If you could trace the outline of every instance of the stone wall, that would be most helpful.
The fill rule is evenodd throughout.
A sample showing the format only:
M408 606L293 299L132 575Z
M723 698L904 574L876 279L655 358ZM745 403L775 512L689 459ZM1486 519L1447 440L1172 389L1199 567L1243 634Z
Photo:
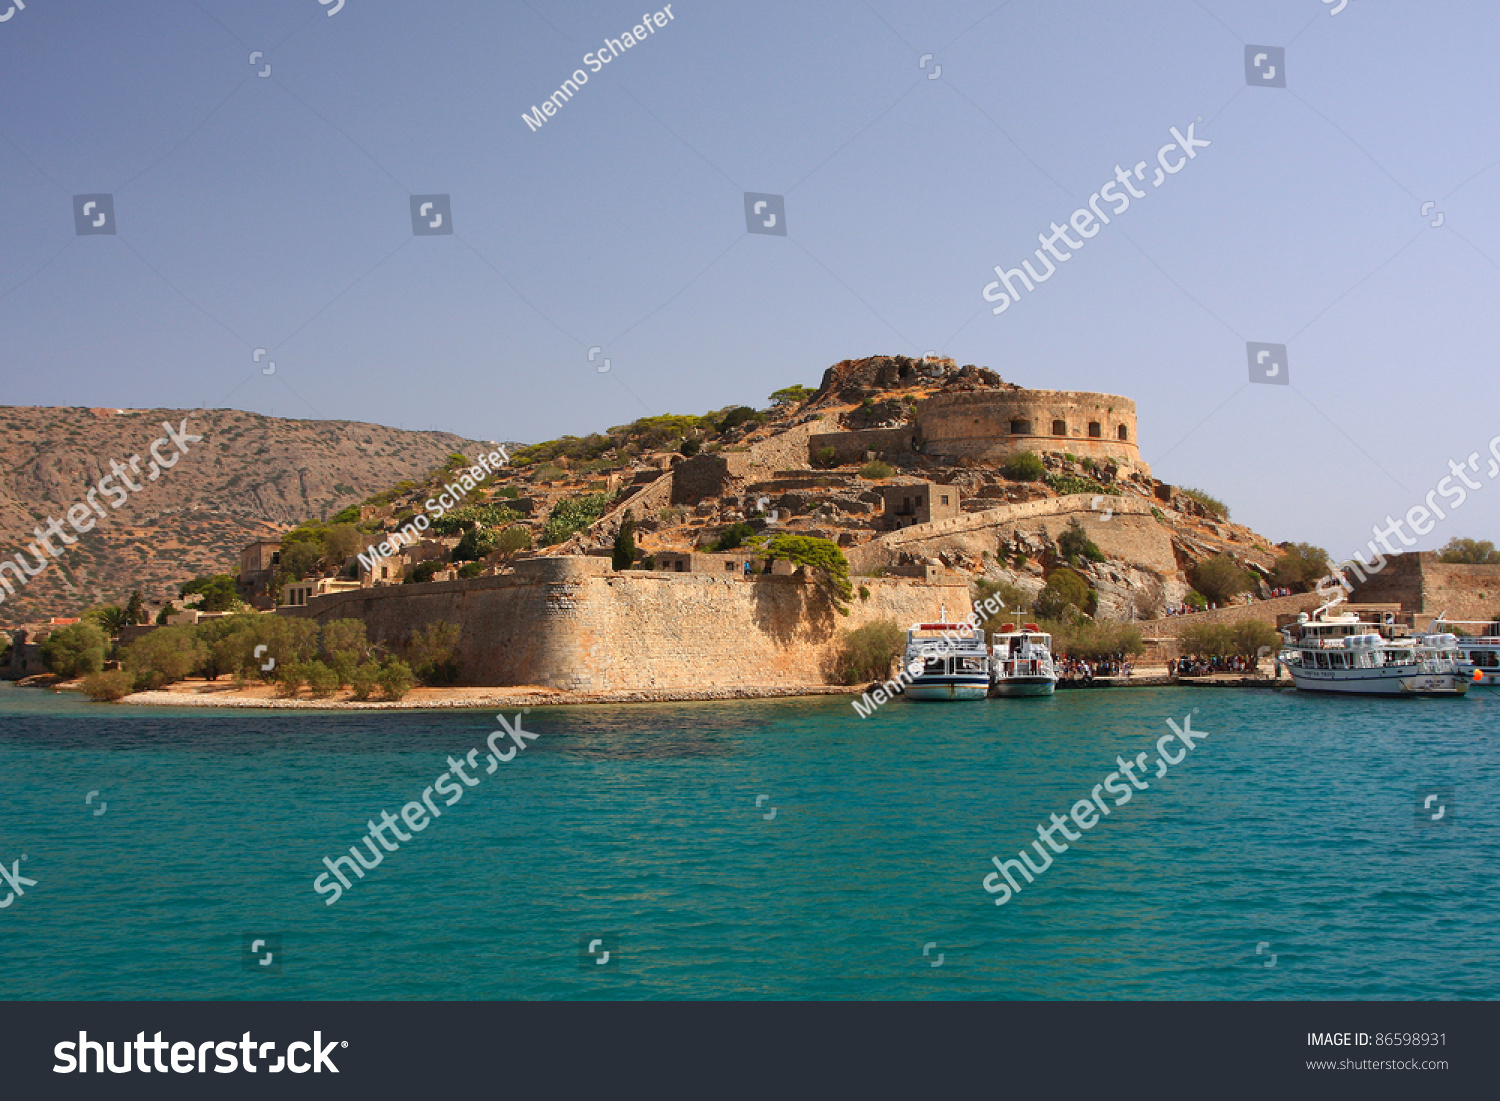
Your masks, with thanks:
M803 686L829 683L841 632L881 618L902 625L933 619L944 605L951 615L965 616L971 608L966 580L933 583L901 579L862 579L870 598L854 597L847 617L837 615L819 588L800 577L745 578L641 571L615 572L603 558L570 557L527 560L511 575L327 595L313 599L306 607L278 611L325 621L348 617L363 619L372 638L399 646L427 622L446 621L460 623L464 683L479 685L533 685L580 691L664 688Z
M745 452L718 452L700 454L675 465L672 471L671 503L675 505L694 505L707 498L716 498L730 494L733 490L735 481L744 479L751 467L751 457Z
M805 453L799 457L799 462L805 464L817 463L819 451L832 446L836 454L838 465L865 462L867 453L873 452L880 458L911 459L917 455L911 446L917 434L915 427L909 426L811 434L808 438Z
M1388 556L1384 567L1361 582L1353 569L1345 568L1346 577L1355 584L1349 600L1360 602L1398 602L1404 611L1433 615L1444 614L1454 620L1491 620L1500 612L1500 565L1476 565L1443 563L1436 552L1420 552Z

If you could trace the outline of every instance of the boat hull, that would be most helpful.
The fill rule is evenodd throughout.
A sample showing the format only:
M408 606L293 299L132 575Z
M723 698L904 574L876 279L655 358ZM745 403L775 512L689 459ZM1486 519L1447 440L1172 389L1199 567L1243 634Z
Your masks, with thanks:
M1337 677L1309 675L1305 670L1291 669L1294 685L1300 690L1327 693L1397 697L1463 697L1466 693L1470 684L1461 674L1393 673L1382 676L1374 675Z
M1042 677L1028 678L999 679L993 687L997 696L1009 698L1047 696L1054 694L1056 683L1054 679Z
M950 678L934 679L919 678L906 686L904 691L905 697L912 700L929 701L980 700L987 698L989 688L987 680L979 680Z

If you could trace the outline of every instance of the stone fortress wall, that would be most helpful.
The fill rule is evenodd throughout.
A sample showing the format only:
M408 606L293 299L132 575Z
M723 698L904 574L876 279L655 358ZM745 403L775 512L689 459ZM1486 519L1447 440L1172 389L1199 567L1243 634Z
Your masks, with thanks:
M905 625L936 619L941 608L960 619L971 610L967 580L855 579L870 592L866 600L855 594L847 617L838 615L817 586L798 576L745 577L651 571L613 571L606 559L575 556L524 560L512 574L422 585L366 589L314 597L306 606L279 610L323 622L347 617L362 618L372 639L399 644L427 623L446 621L461 625L462 683L489 686L533 685L571 691L817 686L829 683L841 632L883 618Z
M919 404L915 414L923 453L935 457L1001 461L1020 450L1068 452L1087 458L1115 460L1149 474L1140 457L1136 436L1136 409L1134 401L1117 395L1088 392L1008 389L995 391L968 391L936 395Z
M1104 393L1016 389L943 392L918 404L912 426L810 434L806 459L816 464L822 451L831 447L839 463L859 462L869 452L893 459L911 458L918 453L939 460L975 459L998 464L1018 451L1070 453L1085 458L1116 461L1130 471L1150 476L1150 469L1141 459L1136 436L1136 407L1132 399Z

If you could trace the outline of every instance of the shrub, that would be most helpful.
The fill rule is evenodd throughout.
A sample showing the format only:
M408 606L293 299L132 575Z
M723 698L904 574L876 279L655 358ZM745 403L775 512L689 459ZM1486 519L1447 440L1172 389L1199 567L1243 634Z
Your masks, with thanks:
M764 421L764 417L755 410L747 406L738 406L727 411L717 426L717 431L722 434L742 424L758 425Z
M896 472L895 468L882 460L875 460L868 463L858 471L858 476L867 480L879 480L892 477Z
M445 567L445 563L435 560L420 562L413 568L412 572L403 580L403 584L418 584L431 582L434 575Z
M1063 557L1071 563L1081 556L1093 562L1102 562L1107 559L1097 546L1088 537L1079 518L1075 516L1070 519L1066 529L1058 538L1058 548Z
M1150 509L1152 517L1159 522L1165 522L1165 515L1162 510L1154 506Z
M1222 520L1228 520L1230 513L1228 506L1218 499L1200 489L1188 487L1180 487L1179 492L1201 504L1212 513Z
M197 578L179 586L179 595L184 598L196 594L202 594L202 599L198 606L201 611L209 612L228 611L236 607L240 603L234 582L234 578L225 574Z
M1023 614L1028 604L1028 598L1023 590L1011 584L980 578L975 581L977 593L974 604L982 603L998 595L1004 606L980 624L982 628L990 632L996 632L1007 622L1013 622Z
M1440 549L1440 561L1445 563L1466 564L1492 564L1500 562L1500 555L1492 541L1482 541L1466 538L1453 538Z
M1023 450L1011 455L1001 467L1001 473L1008 479L1013 481L1032 482L1042 479L1045 474L1045 467L1041 459L1032 452Z
M55 630L41 643L41 654L44 666L50 672L68 678L99 673L103 668L108 642L101 627L91 620L83 619L78 622Z
M852 685L889 677L892 660L901 655L905 640L905 633L894 620L878 620L844 632L836 661L836 671L843 683Z
M379 682L381 668L375 661L366 661L354 669L350 677L350 683L354 699L361 700L368 700Z
M532 548L532 540L530 532L524 526L514 525L502 530L498 537L492 554L502 562L508 562L519 553Z
M1211 602L1225 604L1234 596L1253 587L1254 577L1226 555L1218 555L1198 563L1193 569L1192 578L1195 589Z
M827 469L839 466L837 449L832 446L824 446L817 449L813 457L814 465L820 468Z
M1103 494L1107 492L1099 482L1088 478L1070 475L1055 475L1047 475L1044 480L1047 485L1060 495L1089 494Z
M550 511L542 535L543 546L550 546L563 542L574 533L587 527L602 515L611 499L611 495L605 492L570 497L558 502Z
M414 683L414 676L410 667L404 662L391 657L381 666L376 679L386 697L392 700L400 700L408 694Z
M158 689L166 684L182 680L207 662L210 656L208 646L190 626L161 627L133 642L124 651L124 668L133 674L138 688Z
M1317 581L1329 573L1330 565L1329 557L1326 551L1307 543L1292 543L1287 545L1284 553L1276 560L1271 576L1271 583L1277 586L1287 586L1306 591L1311 589Z
M1076 617L1080 613L1090 610L1096 604L1097 598L1082 575L1070 569L1058 568L1049 575L1045 587L1035 602L1035 609L1038 614L1050 619L1068 620Z
M700 440L691 437L683 440L679 448L679 452L685 457L691 458L700 452L702 445Z
M83 692L91 699L97 701L115 701L133 692L134 676L123 670L112 670L105 672L96 672L85 677L82 683Z
M425 685L451 684L458 679L459 648L462 629L459 624L442 621L426 624L415 632L406 647L406 656L409 662L409 670Z
M458 568L457 574L459 578L464 579L475 577L480 575L484 569L484 565L480 562L466 562Z
M737 549L744 545L746 539L756 536L756 529L748 523L737 522L725 529L710 547L710 551L719 552Z
M308 681L310 663L290 661L278 665L276 669L277 693L284 698L295 698L300 690Z
M1184 598L1183 602L1195 610L1201 611L1206 609L1208 602L1206 598L1200 593L1196 591L1190 591Z
M860 599L863 601L869 601L871 594L871 592L867 585L861 585L858 591Z
M340 679L337 672L324 663L316 660L308 664L306 675L308 686L313 696L321 699L331 697L340 685Z
M497 546L498 534L494 529L485 527L476 523L463 534L451 555L451 561L456 562L477 561L486 557Z
M770 400L779 407L789 407L804 402L816 394L817 390L797 384L774 391L770 396Z

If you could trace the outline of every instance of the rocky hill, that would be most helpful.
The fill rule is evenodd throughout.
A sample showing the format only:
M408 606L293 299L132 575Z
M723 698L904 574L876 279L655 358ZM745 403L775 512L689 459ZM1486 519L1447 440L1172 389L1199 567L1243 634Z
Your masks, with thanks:
M5 599L0 622L13 623L69 614L101 601L122 603L131 588L141 588L149 602L176 596L175 585L201 574L235 571L241 546L256 538L274 537L299 521L326 516L402 480L419 478L454 452L476 453L480 444L449 433L408 431L357 422L278 419L236 410L132 410L65 408L0 407L0 550L7 558L34 541L33 530L51 516L59 519L111 470L111 459L126 465L138 455L142 472L150 468L149 446L163 435L164 420L202 437L171 469L130 496L129 503L102 520L43 573Z

